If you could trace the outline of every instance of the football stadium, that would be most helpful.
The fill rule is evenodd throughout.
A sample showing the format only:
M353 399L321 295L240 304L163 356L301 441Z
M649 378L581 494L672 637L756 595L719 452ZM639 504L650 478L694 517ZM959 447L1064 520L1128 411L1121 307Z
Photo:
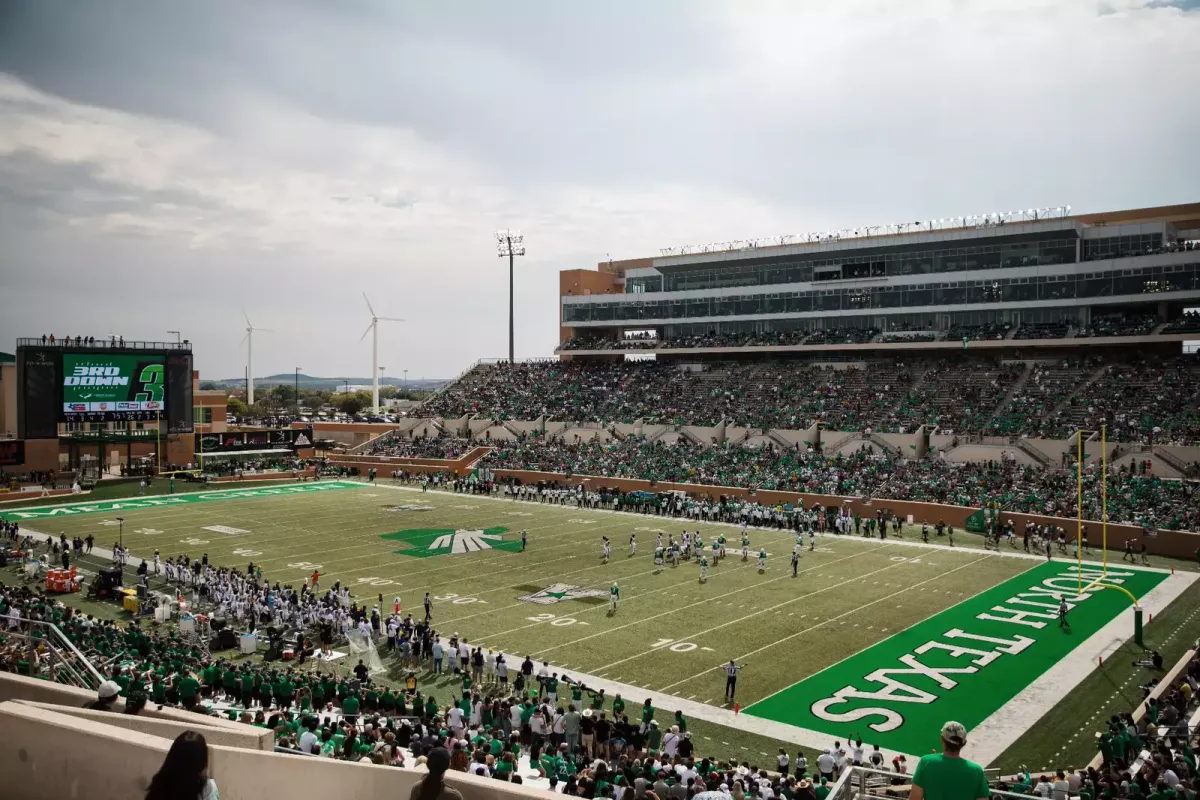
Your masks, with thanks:
M1178 92L1200 11L1184 0L1134 0L1034 19L1023 9L870 10L870 19L843 20L841 7L770 26L771 9L747 6L718 25L720 47L687 4L671 12L647 3L611 18L584 5L408 14L404 3L180 6L109 14L24 3L0 28L0 800L260 800L269 797L535 800L556 795L614 800L1196 800L1200 740L1200 205L1185 178L1194 90ZM867 218L880 208L924 216L934 203L1079 194L1080 207L1050 205L892 223ZM1021 48L1050 41L1079 61L1070 76L1058 64L998 70L1006 20L1020 19ZM870 29L906 45L886 79L922 117L913 121L850 75L889 51ZM982 106L1026 115L1001 133L1043 150L997 155L989 138L961 158L950 139L996 124ZM1077 72L1093 71L1130 106L1094 104ZM1045 34L1066 18L1102 45ZM1023 73L1055 73L1055 95L1037 95ZM1063 137L1057 110L1069 87L1076 114ZM668 240L682 230L722 239L691 246ZM1130 16L1154 51L1135 56ZM744 126L696 113L696 97ZM1161 114L1161 135L1140 133L1140 119ZM874 98L858 120L847 97ZM1171 97L1144 115L1138 97ZM953 49L931 27L958 31Z
M627 761L629 749L784 776L799 763L819 788L887 786L938 745L944 720L960 723L996 791L1031 792L1041 774L1116 762L1149 770L1164 740L1186 750L1197 711L1190 704L1197 630L1199 364L1185 343L1200 332L1196 312L1200 204L1078 216L1052 208L1005 218L942 220L939 230L843 231L794 242L739 242L561 273L562 342L555 357L526 362L482 361L392 422L293 421L277 429L228 421L225 392L199 389L190 344L41 336L17 340L10 466L12 499L5 499L5 604L11 615L4 665L15 674L92 693L114 684L126 709L189 709L231 720L271 720L276 750L295 751L307 721L324 717L321 751L336 756L358 717L447 727L447 735L515 742L511 767L535 787L558 786L558 757ZM408 726L409 758L423 746Z

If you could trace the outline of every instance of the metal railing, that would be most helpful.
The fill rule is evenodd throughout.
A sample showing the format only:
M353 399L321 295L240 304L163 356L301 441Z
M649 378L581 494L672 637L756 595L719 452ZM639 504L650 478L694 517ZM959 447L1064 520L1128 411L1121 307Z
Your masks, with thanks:
M912 784L912 773L902 774L886 770L864 767L848 766L838 777L830 791L827 800L865 800L869 798L877 798L881 800L891 800L898 796L907 796ZM1043 800L1039 797L1006 791L991 789L991 797L997 800Z
M40 337L34 338L17 338L17 347L58 347L102 350L106 349L145 350L152 350L156 351L169 350L191 352L192 348L190 341L175 342L135 341L95 337L91 342L83 338L70 337L56 338L52 343L47 336L45 341Z
M97 689L105 679L92 663L67 637L60 628L49 622L20 619L17 627L5 631L9 640L20 642L33 677L46 678L55 682L93 690ZM14 618L9 615L0 615L0 623L7 627Z

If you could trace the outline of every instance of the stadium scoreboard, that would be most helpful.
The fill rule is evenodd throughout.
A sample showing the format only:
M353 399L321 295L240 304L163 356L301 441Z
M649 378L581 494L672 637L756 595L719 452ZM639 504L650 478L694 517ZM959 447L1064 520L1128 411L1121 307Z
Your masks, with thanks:
M185 349L150 349L106 346L102 343L89 346L17 346L18 402L18 435L24 439L56 437L58 423L167 420L168 433L192 433L192 354Z
M139 420L154 419L164 411L165 355L125 355L71 353L63 355L62 404L62 419L67 422L76 419L100 420L131 419Z

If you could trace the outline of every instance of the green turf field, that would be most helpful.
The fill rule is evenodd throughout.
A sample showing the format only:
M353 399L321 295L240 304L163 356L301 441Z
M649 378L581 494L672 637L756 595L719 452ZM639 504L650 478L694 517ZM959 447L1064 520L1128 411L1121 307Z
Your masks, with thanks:
M124 540L135 556L207 553L212 562L243 567L254 561L272 581L298 583L318 569L325 587L340 579L369 604L401 596L405 611L420 617L423 593L432 594L434 623L440 635L460 634L471 642L549 662L570 674L585 674L715 708L724 708L722 663L731 658L745 664L737 696L744 714L843 738L853 731L903 752L913 727L893 733L866 725L880 721L845 705L821 716L811 712L811 703L867 676L873 665L894 662L912 647L953 627L999 638L1028 630L970 629L970 619L1028 584L1062 574L1070 562L1003 557L980 550L978 537L959 536L957 549L913 547L911 531L902 543L852 537L819 536L815 552L805 551L794 579L788 562L796 539L790 532L750 530L752 552L762 547L769 553L767 569L760 574L754 557L742 562L736 527L356 483L326 482L41 507L22 514L0 513L37 532L94 537L105 548L118 538L117 516L124 516ZM1039 632L1035 658L1002 662L963 681L964 689L911 722L933 731L952 708L971 727L1125 607L1122 596L1108 591L1075 614L1078 636L1068 641ZM684 527L701 530L707 543L723 532L730 554L701 583L695 561L656 571L652 559L657 533L679 535ZM1136 590L1145 592L1161 579L1161 573L1138 573ZM616 613L608 612L608 587L617 580L622 596ZM602 536L612 541L612 559L601 562ZM1014 672L1021 678L998 687L996 677ZM637 536L637 556L629 556L629 536ZM528 531L528 548L521 552L520 530Z

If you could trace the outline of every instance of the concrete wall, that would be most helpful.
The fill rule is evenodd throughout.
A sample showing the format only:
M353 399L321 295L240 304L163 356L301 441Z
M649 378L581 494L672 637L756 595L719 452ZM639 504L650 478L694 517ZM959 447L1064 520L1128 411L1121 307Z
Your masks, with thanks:
M1017 463L1023 465L1038 466L1037 461L1031 456L1023 451L1013 447L979 444L964 444L942 452L946 461L958 463L997 461L1010 457Z
M142 797L170 747L170 739L16 703L0 704L0 790L0 795L28 800L125 800ZM338 798L346 800L406 797L423 775L421 771L265 752L209 743L209 774L216 782L223 800L261 800L265 797ZM547 792L454 773L446 781L463 794L465 800L492 798L550 798Z
M706 445L710 445L722 442L722 432L720 428L716 426L711 427L705 426L684 426L684 429L698 438L698 440Z

